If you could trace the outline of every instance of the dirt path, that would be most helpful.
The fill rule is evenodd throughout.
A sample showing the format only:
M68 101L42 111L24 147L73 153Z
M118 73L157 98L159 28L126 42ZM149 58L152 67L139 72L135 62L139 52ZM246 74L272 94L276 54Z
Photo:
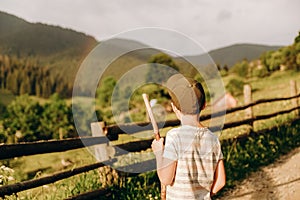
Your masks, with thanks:
M247 179L241 182L234 190L230 191L223 196L220 200L262 200L266 199L275 200L295 200L300 199L300 147L287 154L283 156L274 163L262 168L260 171L254 173Z

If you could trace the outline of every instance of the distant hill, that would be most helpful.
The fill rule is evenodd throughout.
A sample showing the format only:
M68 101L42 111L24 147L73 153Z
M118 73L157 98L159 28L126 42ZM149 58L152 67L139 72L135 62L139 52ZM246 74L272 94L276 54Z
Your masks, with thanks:
M218 64L222 67L226 64L229 68L236 63L245 59L249 60L258 59L262 53L267 51L279 49L282 46L272 46L253 44L237 44L225 47L208 52L210 56L216 64ZM144 63L148 60L151 55L159 53L160 51L153 49L150 48L148 49L131 52L124 56L116 60L110 67L108 74L118 77L118 73L122 72L121 74L125 72L133 67ZM211 63L211 61L207 55L199 55L195 56L186 56L179 58L173 58L178 65L181 72L186 72L187 70L191 70L190 74L193 74L191 66L187 62L187 60L201 66L205 66ZM145 47L146 45L132 40L120 39L114 39L113 45L109 49L109 51L116 51L121 48L122 49L130 49L134 47Z
M211 57L215 63L220 65L222 68L225 64L226 65L230 68L232 66L236 63L243 60L244 59L251 60L259 58L262 53L267 51L280 49L279 48L282 46L273 46L254 44L237 44L225 47L214 50L208 52ZM206 63L201 58L206 57L202 55L198 56L187 56L186 58L193 60L197 63L197 62L202 65Z
M38 23L30 23L13 15L0 11L0 56L5 54L15 56L19 58L29 57L34 58L41 67L46 66L50 68L53 76L59 75L63 77L71 86L81 63L88 53L99 43L94 37L72 30L60 27ZM104 58L111 52L129 52L113 61L103 75L110 75L118 78L131 69L136 66L146 63L151 56L160 52L160 51L151 47L136 41L124 39L114 39L110 41L102 58ZM259 58L260 54L266 51L279 49L279 46L272 46L249 44L237 44L208 52L215 62L221 66L227 65L229 67L246 58L249 60ZM178 65L181 72L188 72L193 75L193 68L180 58L175 58L175 61ZM209 63L206 56L200 55L196 56L186 56L189 60L194 60L196 64L203 65ZM142 50L130 51L134 48L142 48Z
M65 71L65 66L69 66L66 68L77 68L77 66L92 48L98 44L95 38L82 33L60 27L38 23L30 23L22 19L4 12L0 12L0 54L15 55L19 57L30 57L37 58L41 66L58 67L60 71Z
M21 58L24 57L31 57L36 58L41 66L47 66L51 68L54 73L66 74L64 75L72 82L82 61L87 55L99 42L94 38L85 34L61 27L37 23L30 23L13 15L0 11L0 55L3 54L14 55ZM131 52L115 60L110 66L106 74L118 77L134 66L145 63L151 55L160 52L149 47L149 49L147 49ZM114 39L110 41L105 53L129 50L135 48L146 47L146 45L135 41L123 39Z
M107 70L105 71L104 76L109 75L118 78L131 69L140 65L147 63L150 57L153 55L160 53L160 51L142 43L132 40L116 38L109 40L102 43L103 47L105 44L105 52L103 52L96 58L100 60L105 60L112 55L121 55L114 59L108 67L107 65Z
M47 25L39 23L30 23L22 19L12 15L0 11L0 48L2 53L9 53L18 55L22 56L35 55L46 57L61 54L66 54L71 57L79 56L88 51L98 43L94 38L85 34L68 29L62 28L57 26Z

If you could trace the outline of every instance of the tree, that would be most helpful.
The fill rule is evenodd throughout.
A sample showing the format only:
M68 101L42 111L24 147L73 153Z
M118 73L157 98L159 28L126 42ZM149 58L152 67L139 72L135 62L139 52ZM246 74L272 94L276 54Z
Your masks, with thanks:
M50 102L45 104L43 113L42 114L40 120L41 124L40 125L39 130L41 133L41 138L39 139L57 139L71 137L74 132L74 128L72 114L72 110L70 106L67 106L66 102L62 99L60 98L58 94L55 94L50 97Z
M52 89L51 82L49 79L50 78L45 78L42 83L42 97L47 98L51 96L52 92L51 87Z
M297 68L298 72L300 69L300 53L298 53L296 58Z
M6 118L7 116L7 109L5 105L0 102L0 120L2 120ZM2 126L0 122L0 143L4 143L6 142L8 137L7 138L7 133L4 131Z
M223 68L227 73L229 70L228 65L226 63Z
M254 77L258 77L261 78L265 77L269 75L269 73L266 66L262 65L263 66L257 67L257 66L253 68L252 72L252 76Z
M158 54L152 55L148 61L149 62L151 67L146 75L146 81L148 82L161 83L166 81L169 77L173 75L175 71L174 70L178 71L179 69L175 62L173 60L170 56L164 53L160 53ZM173 69L166 68L162 68L161 64L162 65L164 65L172 68Z
M100 85L100 87L97 92L98 99L100 100L101 106L105 107L106 106L110 106L112 95L113 92L116 85L116 81L113 77L109 76L109 77L104 78Z
M18 82L18 78L16 73L13 72L9 72L11 73L8 73L7 78L6 85L7 83L7 89L13 92L13 94L18 95L19 93Z
M5 105L0 102L0 114L1 112L0 116L0 120L5 119L7 116L7 109Z
M300 43L300 30L298 33L298 36L295 37L294 42L295 43Z
M271 56L270 60L269 61L269 68L271 71L275 71L280 69L280 65L281 65L283 60L282 55L280 51L276 51L272 53Z
M18 131L19 137L18 141L32 141L40 139L40 134L39 130L40 122L40 117L43 111L43 109L38 102L31 100L28 95L24 95L16 98L7 108L8 116L5 120L4 118L3 126L9 135L15 135Z
M235 64L230 70L231 72L235 73L241 77L243 77L244 78L248 76L248 74L249 64L247 60L242 60L244 61Z
M231 93L231 94L235 96L238 95L242 94L243 92L244 82L238 79L231 79L226 86L226 90Z
M269 66L269 60L271 56L272 52L273 51L269 51L262 53L260 56L260 61L262 65L266 67L268 71L270 71Z
M35 94L36 96L41 97L42 95L42 87L39 82L36 82L35 87Z
M22 81L20 87L20 95L29 94L29 95L32 94L31 90L30 81L28 76L26 76Z

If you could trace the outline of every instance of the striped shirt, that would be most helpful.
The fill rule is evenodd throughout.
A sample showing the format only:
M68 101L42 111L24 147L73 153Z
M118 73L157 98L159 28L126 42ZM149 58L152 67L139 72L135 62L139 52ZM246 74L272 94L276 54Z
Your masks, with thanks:
M166 158L177 161L177 167L174 182L171 186L167 186L167 200L173 200L208 199L210 199L210 192L213 181L215 169L219 160L223 158L221 147L218 137L206 128L200 128L187 125L180 126L182 127L171 129L167 134L165 147L163 156Z

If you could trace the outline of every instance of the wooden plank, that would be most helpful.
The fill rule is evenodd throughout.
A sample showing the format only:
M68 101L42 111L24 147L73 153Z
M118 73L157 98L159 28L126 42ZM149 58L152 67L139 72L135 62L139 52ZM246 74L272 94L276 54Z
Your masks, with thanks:
M297 85L295 80L291 80L290 82L291 96L293 96L297 94ZM292 105L293 107L297 107L298 105L298 99L294 98L296 99L292 99ZM297 109L295 112L296 117L297 116L299 116L299 112Z
M145 150L151 147L151 146L153 139L147 139L149 140L145 140L132 142L127 143L114 146L116 147L115 149L116 151L115 156L118 156L126 154L129 152L136 152L140 151Z
M4 197L5 195L9 195L22 191L34 188L48 184L53 183L57 181L71 177L78 174L82 173L99 168L112 163L116 162L116 158L108 161L104 164L105 163L97 163L77 168L62 172L56 173L55 174L44 177L26 181L21 182L13 184L2 186L0 188L0 197Z
M74 149L101 144L106 144L108 140L104 137L90 137L88 138L59 140L49 141L43 141L33 142L14 144L10 144L6 145L4 144L0 145L0 159L7 159L16 157L33 155L40 154L48 153L61 152ZM116 149L116 156L123 155L129 152L134 152L138 151L145 150L151 147L152 139L147 139L149 140L144 140L125 143L126 144L115 145ZM84 144L80 141L83 140Z
M300 106L294 108L292 108L288 110L285 110L270 114L263 115L257 116L254 117L254 120L259 120L268 119L272 117L275 117L279 115L286 114L292 112L296 110L299 110L300 108Z
M30 142L14 144L1 144L0 147L0 160L3 159L7 159L16 157L47 153L60 152L81 148L86 146L90 146L98 144L100 144L108 142L108 139L105 137L87 137L85 138L80 138L60 140L39 141L37 142Z
M150 122L143 122L139 123L131 123L120 125L113 125L107 126L107 135L111 135L111 138L115 138L117 137L113 135L124 134L133 134L142 131L148 130L152 130L152 126L151 126ZM222 116L226 114L232 113L246 109L250 107L264 103L269 103L279 101L289 100L293 99L298 98L300 97L300 92L299 94L294 96L288 97L277 98L263 99L258 100L253 102L246 105L241 106L232 108L225 111L221 111L211 114L204 115L200 116L200 121L208 120L208 119ZM167 120L169 121L162 122L158 122L158 127L161 128L175 126L181 125L179 120Z
M252 101L252 90L250 85L244 85L244 99L245 105L247 105L251 103ZM249 107L245 109L245 114L246 118L253 118L253 111L252 106Z
M299 94L294 96L288 97L275 98L269 99L261 99L253 102L246 105L241 106L232 108L225 111L223 111L217 112L213 114L213 117L218 117L224 115L224 113L228 114L243 110L248 108L254 106L264 103L269 103L279 101L289 100L293 99L298 98L300 97L300 92ZM209 119L210 117L210 115L207 115L203 116L203 119ZM200 118L201 120L201 117Z
M101 144L97 144L93 146L94 154L98 162L99 162L110 159L110 158L114 157L114 148L110 146L108 140L107 143ZM95 137L105 137L105 135L103 131L105 124L102 122L94 122L92 123L91 124L92 136Z
M300 109L300 106L293 108L286 110L285 110L270 114L256 116L250 119L246 119L236 122L232 122L224 124L223 130L224 129L233 128L242 125L244 125L253 123L255 121L267 119L278 116L279 115L286 114L294 111Z

